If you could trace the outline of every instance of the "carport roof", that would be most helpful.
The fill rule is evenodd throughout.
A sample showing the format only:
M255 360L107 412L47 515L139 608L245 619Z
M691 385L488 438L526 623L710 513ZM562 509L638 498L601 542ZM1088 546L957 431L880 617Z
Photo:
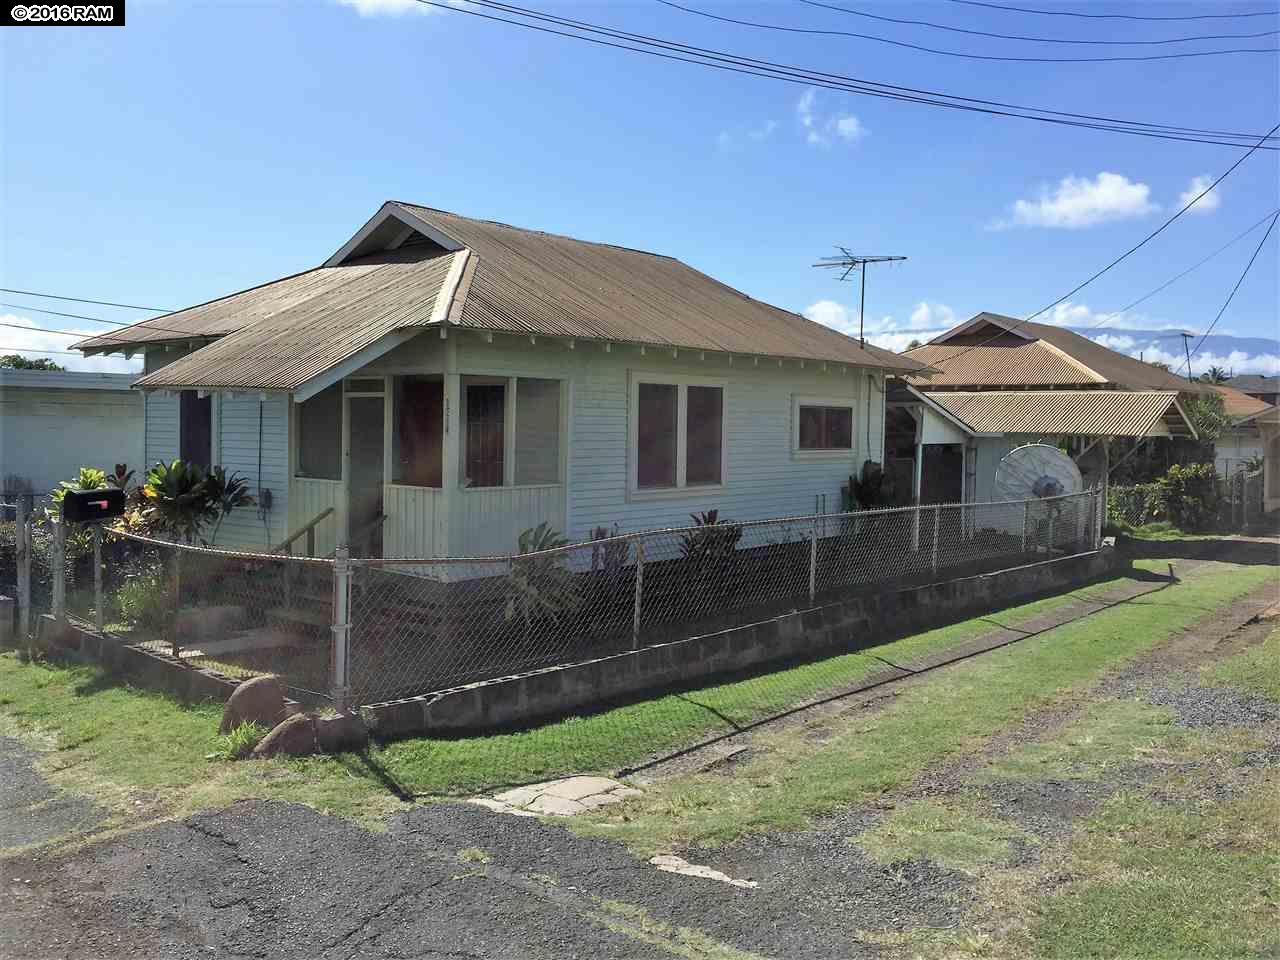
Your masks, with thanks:
M1094 436L1104 437L1195 436L1195 432L1173 391L1076 390L1014 391L987 390L983 391L930 391L926 396L979 433Z

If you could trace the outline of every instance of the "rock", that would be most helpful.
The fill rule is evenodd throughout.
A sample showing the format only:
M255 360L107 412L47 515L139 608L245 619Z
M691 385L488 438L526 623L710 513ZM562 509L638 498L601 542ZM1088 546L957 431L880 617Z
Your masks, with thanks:
M251 756L259 758L283 754L295 756L309 755L316 752L317 744L315 718L307 714L295 714L276 725L254 749Z
M316 739L320 751L328 753L335 753L362 747L368 741L368 731L359 713L345 713L330 717L316 717L315 722Z
M244 722L253 722L272 729L286 717L284 689L278 678L269 675L250 679L239 684L226 703L223 718L219 728L219 733L226 734Z

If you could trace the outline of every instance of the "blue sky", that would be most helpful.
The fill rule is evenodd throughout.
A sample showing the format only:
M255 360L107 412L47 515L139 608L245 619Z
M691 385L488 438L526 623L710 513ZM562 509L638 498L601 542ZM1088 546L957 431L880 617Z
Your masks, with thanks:
M403 199L474 215L673 254L750 294L845 329L856 329L857 289L809 266L839 243L866 253L907 255L908 262L869 273L868 329L889 347L985 309L1023 317L1051 302L1155 227L1198 178L1219 175L1243 152L1233 147L1159 141L922 107L668 63L421 7L410 0L219 4L131 0L126 28L2 29L0 286L177 308L315 265L339 247L385 199ZM647 0L607 4L557 2L542 9L622 28L869 79L1085 113L1260 133L1280 119L1280 58L1264 55L1098 64L1001 64L940 57L861 40L784 34L706 20ZM1090 326L1189 266L1280 206L1278 154L1258 152L1206 202L1055 314L1054 320ZM1280 29L1280 18L1150 23L1025 15L946 2L892 3L840 0L848 7L993 31L1091 39L1127 39ZM851 30L979 53L1083 55L1144 50L1012 43L871 21L786 0L764 3L687 0L689 6L737 18L806 27ZM1123 339L1125 328L1204 328L1218 310L1266 225L1129 315L1110 318L1104 331ZM1217 331L1275 339L1280 280L1274 234ZM1044 0L1053 9L1171 15L1260 9L1267 3L1103 3L1069 6ZM99 325L0 306L4 322L95 330ZM4 301L124 320L140 314L5 295ZM0 327L0 346L51 346L61 338ZM1280 356L1230 357L1234 367L1280 373ZM123 361L59 358L76 366L118 369ZM1275 46L1273 36L1239 45Z

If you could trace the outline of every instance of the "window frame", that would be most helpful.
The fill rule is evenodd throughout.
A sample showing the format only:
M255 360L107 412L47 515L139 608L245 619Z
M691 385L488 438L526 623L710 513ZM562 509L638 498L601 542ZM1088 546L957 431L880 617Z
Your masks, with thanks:
M728 439L729 400L727 379L689 374L675 374L645 370L629 370L628 378L627 501L660 499L722 494L727 489L729 460ZM639 437L639 388L642 383L677 387L677 404L676 485L672 487L640 487L638 483ZM690 386L696 387L717 388L722 391L720 441L721 445L720 482L715 484L691 484L686 483L688 415L688 390Z
M567 484L568 454L570 442L570 380L565 374L489 372L478 371L458 371L457 419L460 430L457 445L457 472L453 482L455 487L465 493L501 490L524 490L553 489ZM516 461L516 433L518 428L517 381L522 379L549 380L559 384L559 448L557 462L557 479L553 482L544 482L517 485L515 481ZM504 384L504 392L503 483L499 486L470 486L465 483L466 455L466 391L469 382L476 383ZM446 376L446 407L449 403L448 380Z
M802 460L832 460L853 459L857 451L858 422L856 397L846 397L819 396L794 394L792 398L792 426L791 449L793 459ZM850 436L850 446L846 448L801 448L800 443L800 412L802 407L817 407L849 409L851 421Z

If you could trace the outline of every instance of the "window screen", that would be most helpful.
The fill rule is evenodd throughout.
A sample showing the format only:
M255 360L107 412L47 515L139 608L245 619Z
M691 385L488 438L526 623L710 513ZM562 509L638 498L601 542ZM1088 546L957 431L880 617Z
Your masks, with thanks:
M393 379L392 483L439 488L442 484L443 418L443 382L441 378L421 376L398 376Z
M719 387L689 386L687 390L686 443L686 481L687 485L706 484L717 484L722 483L723 389Z
M179 405L180 420L179 457L185 462L198 464L207 468L211 465L212 425L212 399L209 395L201 398L196 391L181 391Z
M298 447L297 476L340 481L342 469L341 443L342 431L342 386L335 384L315 395L300 405L298 413L299 438Z
M504 457L505 384L469 383L465 387L465 434L464 481L467 486L476 487L502 486L504 479Z
M558 380L519 378L516 387L515 436L515 484L547 484L559 482L560 452L560 404L561 386Z
M637 433L637 486L641 488L675 487L676 483L678 389L675 384L639 383L638 388Z
M844 406L830 406L800 405L799 410L799 448L803 450L852 450L852 408Z

